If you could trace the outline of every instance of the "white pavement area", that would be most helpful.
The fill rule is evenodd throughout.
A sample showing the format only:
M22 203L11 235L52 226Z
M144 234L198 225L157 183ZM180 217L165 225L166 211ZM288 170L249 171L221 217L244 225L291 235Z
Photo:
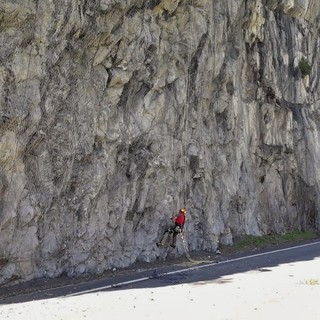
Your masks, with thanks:
M258 270L224 276L211 281L166 286L157 288L131 289L103 292L88 293L77 296L64 297L6 305L0 305L0 319L20 320L58 320L103 319L114 320L135 319L143 320L172 319L177 317L181 319L218 320L254 320L275 319L298 320L320 320L320 257L309 261L284 264L264 270Z

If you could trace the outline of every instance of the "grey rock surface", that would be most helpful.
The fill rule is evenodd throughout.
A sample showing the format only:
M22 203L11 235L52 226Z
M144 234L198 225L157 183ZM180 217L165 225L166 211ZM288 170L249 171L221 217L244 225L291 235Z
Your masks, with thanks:
M188 208L185 234L190 250L215 250L220 244L231 244L236 237L247 234L261 235L313 228L319 229L319 213L320 146L318 137L320 128L319 97L319 30L320 4L315 0L253 0L148 0L57 0L53 1L3 0L0 7L0 284L42 277L55 277L65 273L72 276L87 272L98 273L114 267L125 267L139 260L148 261L184 253L181 243L174 252L156 248L155 244L172 217L182 205Z

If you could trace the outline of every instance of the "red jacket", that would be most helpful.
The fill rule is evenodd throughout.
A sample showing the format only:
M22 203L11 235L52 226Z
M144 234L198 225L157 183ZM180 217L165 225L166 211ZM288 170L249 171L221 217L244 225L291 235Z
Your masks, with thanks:
M180 213L175 219L175 224L177 224L181 226L182 228L185 222L185 215L182 213Z

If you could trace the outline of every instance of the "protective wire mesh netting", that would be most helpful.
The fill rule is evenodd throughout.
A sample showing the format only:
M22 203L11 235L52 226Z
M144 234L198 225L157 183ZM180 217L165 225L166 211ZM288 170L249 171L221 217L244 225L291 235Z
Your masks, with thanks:
M0 259L13 262L37 259L41 256L47 259L61 259L60 264L71 260L73 254L84 252L83 260L97 259L96 254L106 253L101 259L113 252L110 248L93 251L92 247L100 243L106 247L106 241L114 242L108 232L111 222L106 223L108 211L113 212L119 209L114 203L108 208L99 208L102 194L105 206L114 201L112 194L129 211L134 209L132 204L128 205L127 193L138 189L134 203L141 199L146 179L152 179L159 185L166 184L164 198L171 196L170 203L164 207L171 212L189 203L191 171L188 156L188 148L191 137L190 117L197 105L198 123L207 102L199 96L200 87L195 84L197 80L197 60L204 45L194 35L199 31L198 21L200 17L207 20L210 43L215 42L212 4L206 9L201 3L207 1L143 1L145 2L108 0L102 1L68 0L52 1L17 3L6 1L0 7L0 37L5 45L0 50L0 180L1 212L0 231L4 238ZM166 125L168 130L160 134L170 152L167 174L158 179L148 177L147 170L128 174L128 169L110 172L111 162L121 161L113 155L120 150L119 145L129 145L134 142L130 135L148 137L138 140L145 142L133 156L143 162L149 154L148 141L157 135L151 128ZM151 121L147 120L151 102L146 102L145 96L162 80L160 64L170 64L176 57L185 69L179 73L183 98L172 95L173 113L176 118L174 125L165 123L167 117L151 115ZM175 24L175 14L187 17L184 30ZM168 79L163 79L169 95L171 85ZM136 113L132 106L140 104L142 112ZM180 42L171 43L172 38L177 41L179 31L182 38ZM45 245L54 247L53 251L46 251ZM90 227L92 220L97 224L95 230ZM113 130L106 130L112 121ZM128 160L124 159L124 167L128 167ZM153 79L142 79L149 74ZM130 151L125 146L125 155ZM166 163L160 156L158 161ZM28 252L30 246L34 252Z
M13 32L20 41L10 42L1 50L1 124L0 128L1 144L1 191L2 217L1 230L8 235L7 247L3 249L3 260L7 260L9 255L19 253L24 246L24 238L20 237L21 244L14 243L14 249L8 242L14 239L17 229L24 227L19 202L34 193L34 205L40 207L39 212L30 220L36 220L38 224L44 226L49 223L48 227L43 228L47 231L51 229L58 231L57 237L74 237L77 233L78 218L76 212L60 213L52 208L52 204L58 202L55 198L64 196L62 191L69 186L75 161L80 158L80 163L90 163L91 154L86 154L85 144L81 130L82 121L91 121L78 115L86 105L102 102L104 92L98 97L91 98L84 93L86 89L79 79L81 72L77 74L75 64L83 63L85 67L90 64L87 54L81 51L89 48L81 48L81 44L88 42L103 42L103 37L98 38L94 31L88 27L84 11L97 11L97 6L83 1L74 1L62 2L56 1L49 12L51 20L42 26L49 30L39 30L36 16L42 9L20 5L1 11L3 17L0 24L2 37L9 37L9 32ZM102 9L107 12L112 11L122 19L117 6L125 8L124 1L104 1ZM142 11L156 6L158 2L150 1L138 9ZM125 37L129 30L123 30L124 22L120 20L118 27ZM77 17L83 22L75 22L75 10L79 10ZM150 47L146 49L146 56L151 56L153 52L149 53ZM135 8L129 6L132 17ZM64 121L65 123L62 130L58 128ZM11 215L4 211L12 209ZM41 236L40 225L37 234ZM57 19L60 15L65 19ZM96 119L92 119L92 127ZM53 213L59 217L52 217ZM42 37L45 32L47 37ZM64 145L63 151L60 144ZM39 161L43 161L40 167ZM47 154L46 158L41 156Z

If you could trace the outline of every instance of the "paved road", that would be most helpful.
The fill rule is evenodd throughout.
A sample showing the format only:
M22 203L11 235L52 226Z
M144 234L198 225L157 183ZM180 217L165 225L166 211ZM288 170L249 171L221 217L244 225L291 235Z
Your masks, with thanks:
M245 256L231 256L227 260L222 257L220 262L201 265L194 265L189 268L174 267L158 269L110 279L99 280L84 284L46 291L8 299L0 301L0 319L49 319L121 319L125 319L128 315L143 319L162 319L169 316L177 316L189 319L199 316L201 320L208 319L234 320L267 319L274 318L320 320L320 309L318 301L320 297L320 241L315 241L294 247L277 249L270 252L258 252Z

